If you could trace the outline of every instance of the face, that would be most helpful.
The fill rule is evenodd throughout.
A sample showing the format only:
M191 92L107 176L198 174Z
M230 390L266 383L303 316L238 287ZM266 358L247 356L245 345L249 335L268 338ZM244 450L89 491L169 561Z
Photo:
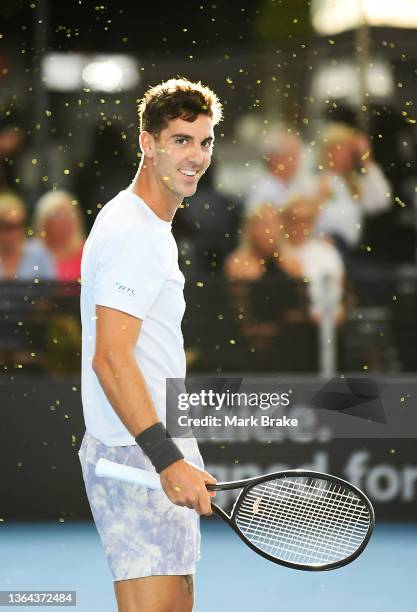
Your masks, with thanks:
M265 256L270 256L277 251L277 243L279 235L280 226L279 219L277 212L265 206L260 212L260 214L252 218L249 222L248 235L250 243L257 251Z
M341 174L345 174L352 171L354 163L353 150L352 144L349 142L345 142L333 145L328 148L327 157L327 162L330 169L334 172Z
M0 243L4 246L2 247L11 248L19 244L24 241L25 237L26 216L23 210L18 208L5 212L0 218Z
M18 150L21 145L23 141L21 131L16 131L12 127L4 129L0 133L0 154L4 156L11 156Z
M199 115L195 121L189 122L179 118L169 122L168 126L161 132L157 138L146 132L141 135L141 144L146 157L145 164L152 163L153 172L162 189L167 190L181 199L192 196L196 191L198 182L210 164L214 139L212 118L205 115Z
M271 152L268 156L268 166L271 172L283 181L287 181L291 180L298 170L300 162L301 150L299 141L295 138L289 136L283 143L283 152Z
M309 239L315 220L317 213L315 207L308 202L300 201L299 203L284 212L282 215L283 235L288 238L292 244L299 245Z
M65 245L73 236L77 226L76 212L72 208L72 204L60 206L46 221L44 227L45 235L45 239L48 244L55 245Z

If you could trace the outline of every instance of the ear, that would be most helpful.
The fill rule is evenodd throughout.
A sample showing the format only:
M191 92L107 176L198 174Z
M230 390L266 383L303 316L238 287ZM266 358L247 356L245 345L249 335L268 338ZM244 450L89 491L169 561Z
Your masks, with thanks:
M155 152L155 140L152 134L146 131L142 131L139 137L139 141L140 147L144 156L150 159L154 158Z

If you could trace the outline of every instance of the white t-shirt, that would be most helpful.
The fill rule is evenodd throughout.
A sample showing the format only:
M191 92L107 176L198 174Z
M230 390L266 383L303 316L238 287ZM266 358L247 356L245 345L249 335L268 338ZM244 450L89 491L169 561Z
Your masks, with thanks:
M318 184L316 177L307 171L300 171L294 176L290 182L284 183L277 177L270 172L264 171L260 176L247 195L245 202L245 211L247 215L255 212L261 205L268 204L276 208L286 208L291 198L297 196L313 197L317 190Z
M81 271L82 363L82 400L86 427L89 432L108 446L134 445L135 441L123 424L107 398L92 367L92 361L95 349L96 321L95 306L101 305L125 312L143 321L135 351L136 357L159 416L165 423L165 390L166 378L185 378L186 366L181 323L185 308L183 293L184 277L178 266L178 251L171 229L171 224L159 218L143 200L130 191L121 192L100 211L84 248ZM182 450L195 445L195 440L185 440L184 445L178 444Z

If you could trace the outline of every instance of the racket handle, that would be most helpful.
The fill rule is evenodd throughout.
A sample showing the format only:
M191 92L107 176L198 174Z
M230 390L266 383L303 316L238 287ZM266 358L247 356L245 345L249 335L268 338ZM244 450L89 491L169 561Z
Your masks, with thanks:
M104 458L100 458L96 465L95 472L98 477L105 477L133 484L137 484L153 490L162 490L162 488L158 474L129 466L113 462Z

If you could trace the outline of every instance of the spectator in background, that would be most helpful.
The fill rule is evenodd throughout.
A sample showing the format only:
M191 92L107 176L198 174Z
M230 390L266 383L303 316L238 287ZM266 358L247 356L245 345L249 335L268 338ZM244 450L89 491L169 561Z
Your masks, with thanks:
M290 269L286 269L288 261L285 265L278 253L278 240L280 233L279 211L269 203L261 205L257 210L246 216L241 234L240 245L228 257L225 262L225 275L230 280L242 280L255 281L266 275L280 277L284 269L291 275L299 276L298 267L294 269L290 263Z
M331 300L335 322L341 322L344 316L343 301L345 270L343 260L335 247L329 241L312 236L312 232L318 212L317 204L304 196L293 196L286 204L280 216L281 221L278 242L280 254L287 266L291 262L295 270L298 265L298 271L307 282L310 305L310 313L313 320L318 323L322 320L324 307L324 300Z
M39 240L27 237L26 231L27 217L26 207L21 197L12 192L1 192L0 197L0 280L9 280L30 281L34 279L55 279L55 266L52 258Z
M245 210L249 214L257 210L264 204L269 204L278 209L282 208L292 194L316 194L320 201L328 197L327 185L322 180L317 178L303 163L303 148L301 138L292 132L281 129L273 129L266 136L262 145L262 155L265 162L265 169L248 195L245 204Z
M302 265L296 257L287 255L283 257L279 248L279 239L282 232L282 225L279 210L267 203L247 218L243 228L240 246L226 259L225 272L228 279L234 281L229 288L232 304L237 314L241 334L250 350L247 353L247 367L254 370L269 371L311 372L317 370L317 327L309 312L309 300Z
M79 204L68 192L61 190L48 192L40 198L35 207L34 224L36 234L42 241L52 256L55 263L57 281L77 281L81 275L81 258L86 237Z
M343 255L347 257L355 251L360 243L365 215L374 215L387 210L391 205L391 187L381 170L372 158L371 143L365 135L355 129L343 124L334 123L329 125L323 135L320 154L320 167L327 181L329 196L320 206L320 212L317 218L315 232L320 236L330 237Z
M282 332L281 323L306 321L306 296L302 284L302 273L300 264L293 258L283 259L278 252L278 240L280 233L280 221L278 211L269 204L265 204L246 217L241 236L241 242L237 249L228 256L225 263L225 276L231 281L247 281L234 284L231 288L232 299L240 314L242 333L256 349L265 350L270 349Z

